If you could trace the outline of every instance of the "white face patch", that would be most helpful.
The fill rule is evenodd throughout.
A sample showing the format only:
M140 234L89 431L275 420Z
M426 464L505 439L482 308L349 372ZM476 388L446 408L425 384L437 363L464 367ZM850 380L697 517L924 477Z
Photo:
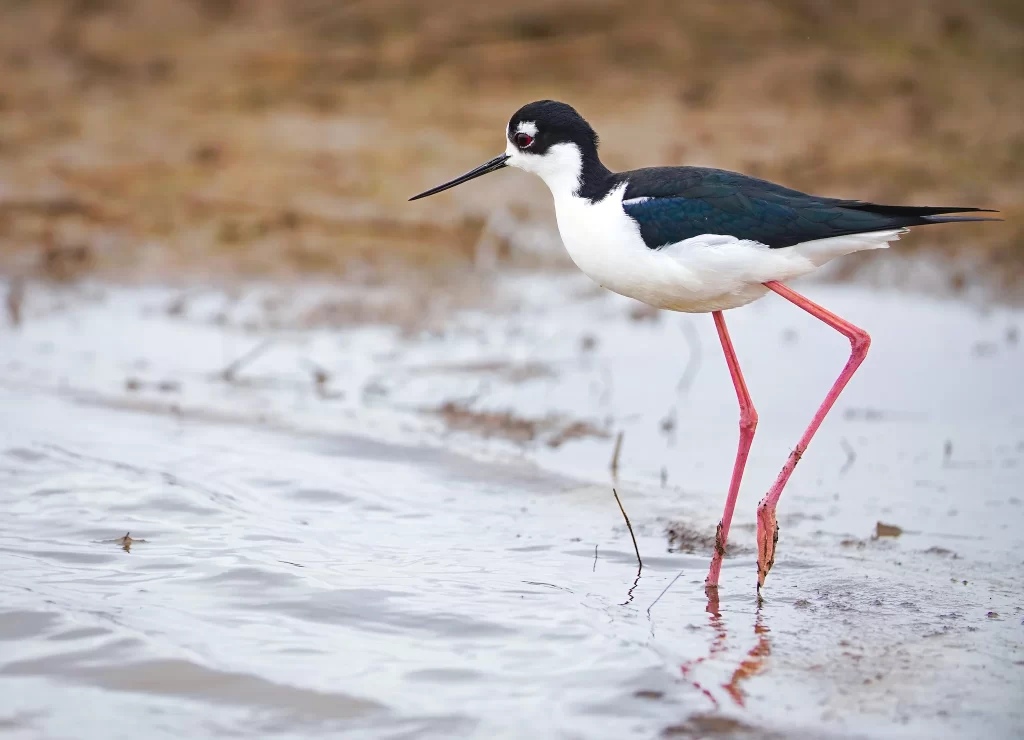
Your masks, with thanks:
M575 143L566 142L553 145L543 155L521 150L508 141L505 152L508 156L507 165L536 174L542 178L556 197L570 197L579 189L582 170L582 153Z
M516 133L524 133L532 137L536 136L538 130L537 125L533 122L525 121L519 123L517 126Z

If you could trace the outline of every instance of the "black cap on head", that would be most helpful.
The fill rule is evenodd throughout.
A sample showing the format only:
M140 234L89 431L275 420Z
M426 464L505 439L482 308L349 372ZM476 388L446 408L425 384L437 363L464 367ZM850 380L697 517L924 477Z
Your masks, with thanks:
M520 123L532 123L536 125L535 139L528 151L535 154L543 154L551 145L569 142L577 144L585 154L596 153L598 145L598 136L588 122L571 105L551 100L541 100L524 105L510 119L508 129L510 136L514 136Z

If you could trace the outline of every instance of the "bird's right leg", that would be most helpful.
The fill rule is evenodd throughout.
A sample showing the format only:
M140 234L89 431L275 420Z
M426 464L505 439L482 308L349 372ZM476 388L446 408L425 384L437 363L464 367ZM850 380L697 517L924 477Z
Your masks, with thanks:
M709 598L717 588L723 559L725 554L728 534L744 470L757 425L758 417L747 388L721 310L712 313L739 402L740 416L739 425L740 429L739 442L729 489L723 515L717 528L714 553L705 585Z
M846 365L789 457L773 486L759 504L757 511L758 570L757 585L759 594L765 578L773 565L778 534L776 518L776 507L785 486L817 430L841 393L866 357L871 341L867 332L806 298L779 282L769 281L765 286L830 326L848 338L851 344L851 353Z

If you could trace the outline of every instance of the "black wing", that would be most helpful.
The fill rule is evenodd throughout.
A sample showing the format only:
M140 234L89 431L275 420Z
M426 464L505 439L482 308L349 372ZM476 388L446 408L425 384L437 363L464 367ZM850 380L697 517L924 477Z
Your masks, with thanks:
M912 207L879 205L860 201L816 197L763 180L724 170L690 167L662 167L622 173L621 177L628 183L623 198L625 212L639 223L642 237L649 248L657 248L703 234L729 235L779 248L817 239L945 222L999 220L985 217L945 216L941 214L968 212L992 212L985 209L962 207Z

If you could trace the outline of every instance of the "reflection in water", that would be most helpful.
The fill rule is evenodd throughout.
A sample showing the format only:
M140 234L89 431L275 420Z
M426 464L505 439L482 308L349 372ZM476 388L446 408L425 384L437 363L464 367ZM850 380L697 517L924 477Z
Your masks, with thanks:
M766 661L771 652L770 630L764 622L764 616L759 607L755 617L753 631L758 640L732 672L729 681L720 685L738 707L745 707L746 695L742 688L743 683L754 676L760 674L767 668ZM728 632L720 611L717 589L709 592L706 608L713 634L707 655L686 662L680 666L681 675L717 708L720 704L713 693L693 676L695 667L722 655L727 650Z
M719 605L717 589L713 589L708 594L708 602L705 610L710 614L710 623L714 634L707 655L688 661L680 666L683 677L695 688L708 698L717 709L719 702L712 692L691 676L694 668L724 651L726 647L727 632L719 610Z
M771 646L768 627L763 623L763 616L760 610L755 618L754 632L757 637L757 642L747 654L747 656L735 669L728 683L723 686L739 707L744 707L746 696L741 687L741 683L762 672L766 669L766 661L771 652Z
M624 606L632 602L634 598L634 591L638 585L641 577L642 569L642 563L638 568L637 573L632 585L627 592L627 600L619 604L620 606Z

